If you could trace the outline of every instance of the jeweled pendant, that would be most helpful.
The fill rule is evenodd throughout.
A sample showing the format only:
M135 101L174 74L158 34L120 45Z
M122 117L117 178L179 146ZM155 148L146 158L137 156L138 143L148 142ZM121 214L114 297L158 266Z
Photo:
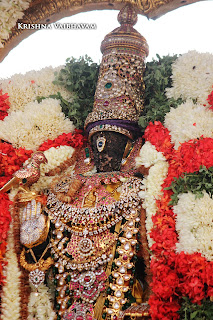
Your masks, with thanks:
M38 269L34 269L36 270L30 272L29 275L29 280L34 287L36 288L44 282L45 278L45 273L42 271Z

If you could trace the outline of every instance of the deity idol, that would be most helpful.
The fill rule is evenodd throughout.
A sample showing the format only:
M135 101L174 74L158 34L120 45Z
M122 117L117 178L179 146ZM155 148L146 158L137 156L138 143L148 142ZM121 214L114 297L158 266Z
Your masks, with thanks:
M57 320L81 320L104 319L110 320L122 319L128 315L149 319L148 301L150 280L148 247L145 226L145 213L142 207L142 201L139 195L142 188L142 180L135 167L135 159L142 145L139 128L137 122L142 110L144 88L143 77L145 57L149 54L146 41L133 27L137 20L137 15L131 6L127 5L119 12L118 19L121 26L107 35L100 46L103 54L95 97L93 110L86 119L85 128L88 134L88 146L73 156L74 173L61 175L48 190L47 201L44 206L38 198L27 201L27 192L18 195L17 205L20 215L20 238L22 246L20 261L23 272L28 274L30 284L35 289L45 282L54 292L54 305Z

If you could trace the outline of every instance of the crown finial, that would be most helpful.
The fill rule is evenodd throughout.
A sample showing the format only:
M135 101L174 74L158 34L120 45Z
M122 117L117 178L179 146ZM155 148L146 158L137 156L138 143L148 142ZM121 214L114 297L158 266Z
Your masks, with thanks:
M121 9L118 15L118 21L121 25L126 24L132 25L132 26L136 24L138 19L137 14L135 10L131 4L127 4Z

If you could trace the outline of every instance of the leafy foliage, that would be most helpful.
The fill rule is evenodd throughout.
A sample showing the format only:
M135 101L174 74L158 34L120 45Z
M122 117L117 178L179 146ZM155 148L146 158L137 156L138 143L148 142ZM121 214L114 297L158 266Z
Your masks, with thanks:
M168 99L165 94L165 89L172 86L172 81L171 77L172 73L172 63L177 59L177 55L171 56L165 56L161 58L158 54L157 59L147 63L145 72L144 76L145 88L145 94L144 109L142 115L139 119L139 124L144 131L149 122L159 121L163 123L164 122L165 114L170 111L170 107L176 108L183 101L180 99L176 100L172 99Z
M53 83L66 88L66 89L72 93L73 97L72 101L67 101L60 94L49 96L53 98L60 99L61 101L62 110L68 118L72 120L77 128L83 128L84 122L89 112L92 111L95 90L98 77L99 65L93 62L91 58L87 56L77 59L73 58L68 58L65 65L55 76ZM183 102L181 99L176 100L167 98L165 94L165 89L171 86L172 82L171 78L172 72L172 63L177 59L177 55L160 57L158 54L157 59L147 63L144 76L145 88L145 100L143 113L139 120L139 124L144 131L149 122L159 121L163 122L167 112L169 112L171 107L176 107ZM39 97L37 101L41 101L45 97Z
M94 63L90 57L86 56L78 59L73 58L68 58L64 67L55 75L55 79L53 83L64 87L70 92L74 94L72 102L70 102L62 98L59 93L55 98L59 98L61 101L62 110L68 118L72 120L77 128L82 128L85 120L89 112L91 112L93 104L95 91L99 68L98 64Z
M170 187L165 188L165 190L172 190L173 194L171 195L171 199L172 199L169 204L173 205L177 204L178 200L178 195L184 193L191 192L196 195L196 198L200 198L203 197L203 193L204 189L212 198L213 192L213 187L212 189L213 181L213 167L210 167L208 170L205 166L201 166L200 171L191 173L187 173L183 176L178 177L180 178L175 178Z
M184 297L183 300L184 300L179 311L178 312L180 315L180 319L183 320L212 320L213 318L213 304L211 301L204 299L200 305L193 303L188 298Z

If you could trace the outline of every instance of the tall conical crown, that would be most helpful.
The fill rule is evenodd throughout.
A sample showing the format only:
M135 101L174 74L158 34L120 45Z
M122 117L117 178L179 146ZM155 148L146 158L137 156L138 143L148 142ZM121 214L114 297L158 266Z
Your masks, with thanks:
M101 50L103 54L96 91L95 95L95 99L92 112L88 116L86 120L85 127L90 136L97 131L114 131L119 132L133 138L134 132L138 130L137 122L143 107L144 81L143 83L144 61L148 53L148 46L144 37L132 27L137 21L137 15L133 7L129 3L118 13L118 20L121 25L106 36L102 42L101 46Z

